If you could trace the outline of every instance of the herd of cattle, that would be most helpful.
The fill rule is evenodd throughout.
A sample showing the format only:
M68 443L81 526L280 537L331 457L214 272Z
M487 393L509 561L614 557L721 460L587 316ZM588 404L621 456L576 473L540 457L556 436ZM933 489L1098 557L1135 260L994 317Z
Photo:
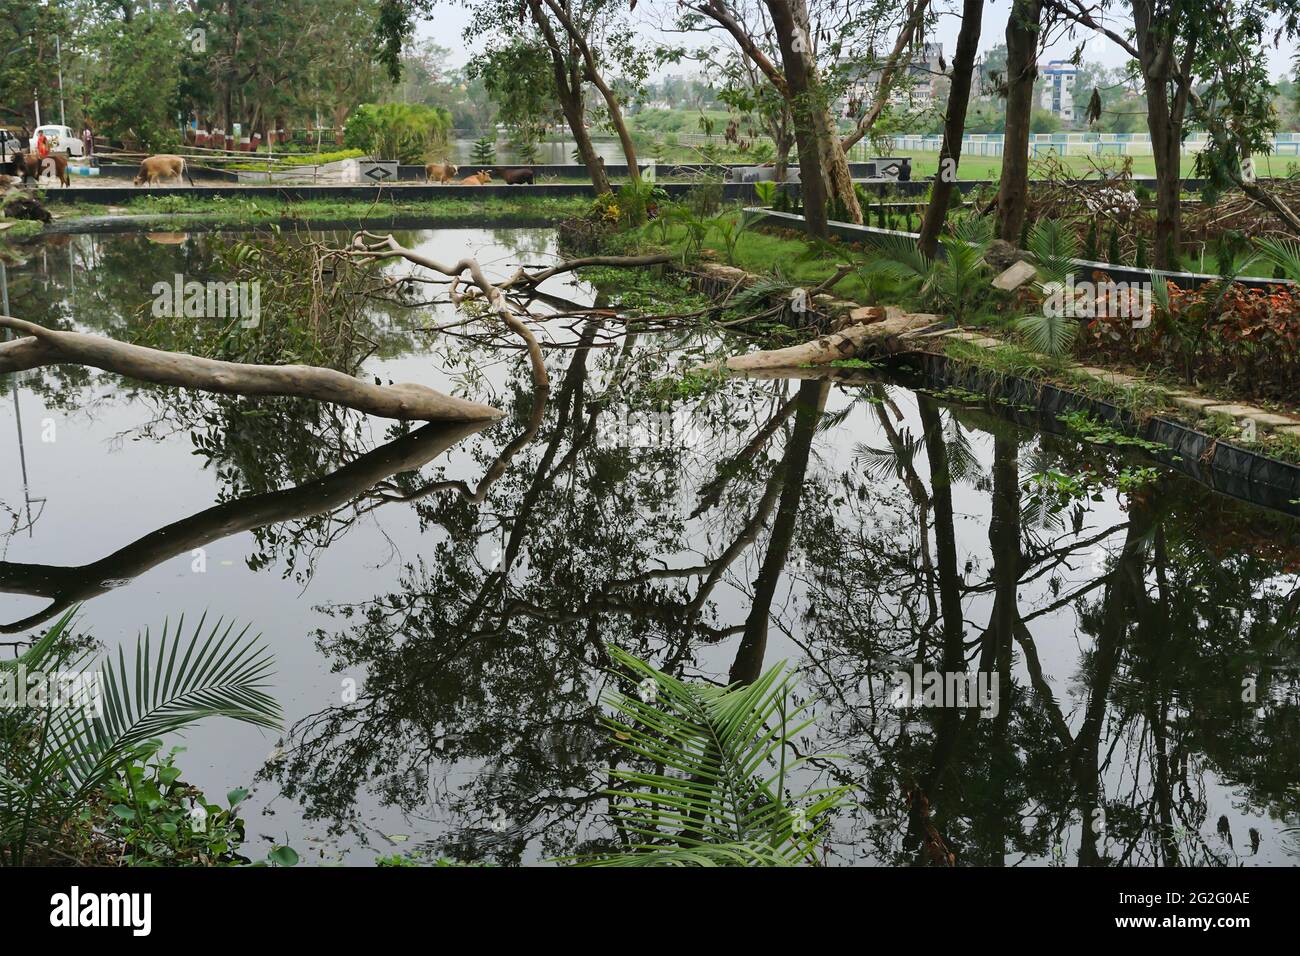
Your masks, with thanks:
M476 173L457 180L459 169L454 163L432 163L425 166L426 183L470 185L486 185L492 181L492 173L488 170L480 170ZM505 170L500 174L504 183L510 185L534 184L534 171L527 166Z
M183 176L193 187L194 181L189 172L186 159L180 155L162 154L148 157L142 160L133 181L134 185L155 185L165 180L180 181ZM70 186L67 156L55 154L42 157L35 153L17 154L13 162L24 186L29 180L39 181L42 177L53 176L65 187ZM485 185L493 181L491 170L482 170L457 180L460 170L453 163L432 163L425 166L426 183L469 185ZM528 167L505 169L498 174L506 185L534 184L534 170Z

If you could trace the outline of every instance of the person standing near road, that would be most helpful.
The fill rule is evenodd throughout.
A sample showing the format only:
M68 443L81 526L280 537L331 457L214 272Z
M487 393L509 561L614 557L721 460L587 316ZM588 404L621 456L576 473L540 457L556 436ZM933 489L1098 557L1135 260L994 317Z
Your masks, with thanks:
M49 139L42 130L37 137L36 150L38 155L42 160L48 157L50 150Z
M94 137L88 121L84 127L81 136L84 147L84 157L88 160L93 153Z

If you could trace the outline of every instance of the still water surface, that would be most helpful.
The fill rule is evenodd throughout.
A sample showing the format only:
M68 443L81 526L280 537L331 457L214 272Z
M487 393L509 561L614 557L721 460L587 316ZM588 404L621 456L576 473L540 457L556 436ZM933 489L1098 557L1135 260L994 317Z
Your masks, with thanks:
M839 380L736 380L656 410L655 397L702 343L690 335L625 336L616 320L595 319L548 327L549 353L552 395L535 429L531 386L518 355L412 330L457 319L447 305L376 313L382 344L364 373L466 393L509 410L508 419L479 431L426 428L403 435L391 423L295 403L180 395L70 368L0 379L0 614L5 642L37 633L64 602L83 600L80 623L110 649L181 614L231 617L262 632L277 658L274 692L288 716L284 737L213 720L187 734L182 768L213 795L250 784L249 842L289 840L307 859L365 865L381 854L418 851L465 860L535 863L612 835L602 769L618 756L597 723L607 642L694 679L746 679L783 660L798 668L817 717L799 749L845 756L817 764L807 783L847 782L856 790L825 851L830 865L925 863L924 824L905 794L925 792L934 826L962 865L1293 865L1300 850L1299 536L1296 521L1231 502L1171 473L1132 491L1117 490L1144 461L1009 423L993 409L851 372ZM204 273L211 237L63 236L8 272L12 314L52 325L130 338L157 280ZM399 238L444 261L472 251L497 275L556 256L551 230L422 230ZM998 713L895 707L896 671L979 668L999 678ZM585 306L604 298L578 280L551 280L544 291ZM1060 494L1037 475L1086 473L1090 494ZM54 600L31 594L33 578L60 581Z

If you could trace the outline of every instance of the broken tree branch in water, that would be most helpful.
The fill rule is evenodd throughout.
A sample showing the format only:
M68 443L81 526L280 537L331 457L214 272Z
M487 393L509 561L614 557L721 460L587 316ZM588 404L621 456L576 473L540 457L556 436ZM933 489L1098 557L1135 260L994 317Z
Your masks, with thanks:
M72 364L92 367L149 383L228 394L307 398L341 405L369 414L398 420L474 422L499 419L504 414L491 406L452 397L419 384L405 383L388 386L371 384L332 369L299 365L271 366L227 362L129 344L104 337L75 332L58 331L8 316L0 316L0 326L15 330L25 337L0 344L0 375L51 365Z
M391 234L382 236L362 230L353 237L350 254L370 260L399 258L451 278L450 298L458 307L473 299L473 295L458 291L465 273L485 298L489 307L505 325L522 338L527 346L539 400L543 402L549 391L549 382L542 351L533 333L514 311L502 292L489 281L477 260L472 257L465 257L448 266L400 245Z

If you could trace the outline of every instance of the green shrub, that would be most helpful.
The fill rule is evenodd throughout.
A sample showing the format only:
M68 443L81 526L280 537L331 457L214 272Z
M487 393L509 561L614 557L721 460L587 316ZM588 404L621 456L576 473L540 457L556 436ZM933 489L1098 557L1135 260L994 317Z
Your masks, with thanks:
M435 153L446 149L451 128L451 114L444 109L418 104L391 103L382 105L366 104L357 107L345 125L344 138L346 147L362 150L375 159L394 160L406 164L422 164Z

